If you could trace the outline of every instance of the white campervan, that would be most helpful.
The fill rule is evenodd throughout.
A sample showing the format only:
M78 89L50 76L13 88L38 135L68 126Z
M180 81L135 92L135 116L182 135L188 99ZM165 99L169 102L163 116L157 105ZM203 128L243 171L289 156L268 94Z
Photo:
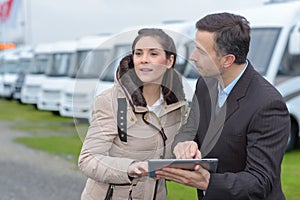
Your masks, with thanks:
M251 29L251 37L250 48L248 58L256 69L259 72L270 82L275 85L285 99L290 113L291 123L291 132L287 147L287 150L294 148L299 138L300 116L299 98L300 90L300 1L274 2L270 1L264 5L251 9L237 11L236 13L245 16L250 23Z
M3 82L4 68L3 58L4 56L4 51L0 52L0 98L2 93L3 93L3 88L4 90L3 86Z
M261 74L279 90L286 101L290 113L291 123L291 132L287 146L287 150L293 149L296 145L299 139L300 133L300 80L300 1L276 1L272 0L259 7L249 9L234 11L233 12L240 15L245 16L250 23L251 29L251 36L250 47L248 57L251 62L258 72ZM191 65L187 65L185 72L183 73L185 77L190 77L189 80L196 84L197 76L195 74L196 70ZM191 54L191 45L187 43L187 50L188 48Z
M55 114L59 114L60 101L63 88L66 88L67 73L71 65L71 61L73 56L75 56L77 42L72 40L68 41L59 41L53 44L52 51L53 55L53 59L51 64L47 66L45 73L45 77L42 83L40 92L38 96L37 108L41 110L47 110L51 111Z
M33 62L32 62L30 66L29 73L25 75L25 77L23 85L21 92L21 101L22 103L31 104L37 104L38 95L40 91L42 83L44 79L45 75L45 70L50 63L52 63L52 43L43 43L35 46L33 54L34 54Z
M258 72L261 74L280 91L286 102L290 113L291 123L291 131L287 146L287 150L293 149L296 145L300 136L300 52L300 1L269 1L264 5L254 8L235 11L232 12L245 16L250 23L251 29L251 39L248 57L251 62ZM183 73L185 77L190 77L186 80L192 81L191 85L195 84L198 76L194 67L189 63ZM187 51L191 52L191 43L186 43Z
M2 89L0 95L2 97L7 99L11 99L13 98L14 86L18 76L19 70L19 62L18 64L19 58L18 52L15 48L14 50L7 50L4 54L2 60L3 58L2 75Z
M76 49L76 55L75 64L73 64L69 70L67 83L65 88L63 89L62 94L60 109L60 115L70 117L88 119L94 93L99 77L103 70L105 66L109 52L111 48L111 43L105 42L109 39L109 35L104 35L100 36L94 35L96 36L87 36L79 39Z
M28 74L29 70L30 70L30 66L33 60L33 51L31 47L27 46L27 47L20 48L18 53L19 57L18 64L19 72L18 70L17 78L13 86L13 98L16 99L21 102L21 92L23 88L24 83L26 74Z

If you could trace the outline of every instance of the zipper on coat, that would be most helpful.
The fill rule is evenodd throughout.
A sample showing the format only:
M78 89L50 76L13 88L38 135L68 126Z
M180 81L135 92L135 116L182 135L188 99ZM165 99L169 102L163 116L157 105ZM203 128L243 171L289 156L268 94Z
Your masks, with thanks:
M166 143L167 137L161 124L160 119L156 116L155 112L154 115L157 119L161 128L160 129L146 120L145 116L147 113L146 111L144 114L143 112L142 118L145 124L146 123L148 125L152 126L154 128L159 131L160 134L162 138L163 142L163 158L165 158L166 150ZM158 187L159 180L156 180L154 192L153 200L156 200L157 191Z

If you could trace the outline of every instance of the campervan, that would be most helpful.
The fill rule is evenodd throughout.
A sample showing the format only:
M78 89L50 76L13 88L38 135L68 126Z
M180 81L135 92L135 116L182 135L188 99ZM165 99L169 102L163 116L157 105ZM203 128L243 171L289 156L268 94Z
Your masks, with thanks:
M21 92L21 101L22 103L31 104L37 104L38 95L40 91L42 83L44 79L47 66L51 64L53 56L52 55L52 43L43 43L36 45L33 51L34 56L33 61L30 66L29 73L25 75L25 77L23 85Z
M40 91L38 97L37 108L41 110L47 110L51 111L55 114L59 114L60 101L63 88L67 87L66 83L67 77L67 73L71 65L71 61L75 54L76 49L77 41L73 40L67 41L60 41L53 43L52 50L53 58L51 63L47 67L45 73L45 77L42 82Z
M18 68L20 69L17 75L17 78L13 86L13 98L21 102L21 92L23 87L26 74L29 72L31 63L32 63L33 57L33 51L31 47L24 47L20 49L18 54L19 56L18 64Z
M14 90L14 86L18 76L18 74L20 70L18 62L19 60L19 56L17 50L13 50L9 51L7 49L7 52L5 52L2 59L3 59L2 72L2 89L0 95L2 97L8 99L12 99L13 97Z
M3 92L3 81L4 67L3 59L4 55L4 51L0 52L0 94L4 93ZM1 94L0 96L1 98Z
M300 83L300 1L274 2L269 1L269 3L256 8L237 11L236 13L245 16L250 23L251 29L251 39L248 57L250 61L259 73L261 74L279 90L286 101L290 113L291 125L291 131L287 146L287 150L293 149L298 141L300 134L299 130L300 124L300 109L299 105Z
M275 86L285 99L290 114L291 124L291 130L290 135L286 149L287 151L293 149L296 145L300 136L300 51L300 1L270 1L265 4L255 8L232 11L235 13L246 17L246 19L250 22L251 30L251 38L248 58L257 71L267 79L271 83L275 85ZM184 73L184 76L196 83L195 68L188 64ZM191 43L186 43L187 49L191 53Z
M96 87L98 79L104 68L108 56L111 48L111 43L105 41L109 40L109 35L97 35L93 36L86 36L79 39L76 49L76 53L75 64L72 65L69 70L67 83L62 92L62 95L60 107L60 115L62 116L73 117L79 119L88 119L90 108L92 106L92 102L94 91Z

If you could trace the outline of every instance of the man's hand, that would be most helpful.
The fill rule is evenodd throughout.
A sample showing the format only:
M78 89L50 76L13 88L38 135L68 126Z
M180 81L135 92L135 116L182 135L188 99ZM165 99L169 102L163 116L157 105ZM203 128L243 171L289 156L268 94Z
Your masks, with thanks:
M199 151L197 143L193 141L186 141L184 142L179 142L175 147L173 152L176 157L176 158L181 159L192 159L190 158L200 159L201 157L201 152Z
M134 162L130 165L129 166L127 172L129 176L133 177L148 176L148 162Z
M157 178L161 178L169 180L185 185L197 188L201 190L207 190L209 184L210 176L210 172L198 165L196 165L193 171L186 170L174 168L169 168L167 167L156 171Z

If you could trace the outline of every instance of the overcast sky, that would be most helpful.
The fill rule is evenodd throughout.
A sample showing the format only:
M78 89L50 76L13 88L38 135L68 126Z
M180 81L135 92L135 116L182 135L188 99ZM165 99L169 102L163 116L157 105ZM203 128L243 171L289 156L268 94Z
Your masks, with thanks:
M206 14L211 12L236 10L245 8L254 7L263 4L264 0L146 0L58 0L25 0L26 4L23 8L26 8L27 22L25 23L26 41L31 44L35 44L43 42L51 42L66 39L74 39L88 34L105 33L116 33L127 27L139 25L154 24L169 20L193 20L195 21Z

